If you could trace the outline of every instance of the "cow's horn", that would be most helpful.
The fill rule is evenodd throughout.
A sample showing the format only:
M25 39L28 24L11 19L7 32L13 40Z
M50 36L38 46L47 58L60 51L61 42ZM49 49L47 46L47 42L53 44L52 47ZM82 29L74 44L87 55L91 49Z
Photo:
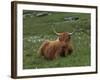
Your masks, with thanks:
M74 33L72 32L73 33L68 33L71 35Z

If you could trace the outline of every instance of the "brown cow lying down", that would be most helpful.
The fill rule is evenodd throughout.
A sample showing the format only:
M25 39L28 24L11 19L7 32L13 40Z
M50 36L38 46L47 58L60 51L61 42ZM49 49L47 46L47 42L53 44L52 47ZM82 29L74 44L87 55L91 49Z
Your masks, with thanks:
M47 40L43 42L39 49L39 51L40 55L44 57L46 59L52 60L55 59L60 56L64 57L65 55L70 54L72 53L73 49L71 41L71 33L65 32L61 33L55 33L59 36L58 37L57 39L53 41Z

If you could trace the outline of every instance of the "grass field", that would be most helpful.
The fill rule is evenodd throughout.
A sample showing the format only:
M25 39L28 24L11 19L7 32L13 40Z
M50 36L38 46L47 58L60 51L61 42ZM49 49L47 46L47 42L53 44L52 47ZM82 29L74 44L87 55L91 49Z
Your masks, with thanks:
M41 13L43 12L30 11L26 13L24 9L23 20L23 31L24 29L23 36L24 36L23 41L24 44L22 45L24 46L23 51L24 51L23 56L23 68L26 69L44 68L61 67L67 67L84 66L89 66L91 62L90 58L91 54L90 49L90 14L82 13L74 13L54 12L50 12L50 14L43 16L36 16L36 14ZM72 40L74 48L74 53L73 51L72 55L64 57L65 58L58 58L54 60L50 61L46 60L42 57L39 57L38 53L37 53L39 48L41 44L45 39L54 40L58 37L53 33L52 29L51 27L53 23L55 25L53 25L57 32L72 32L77 26L80 29L84 29L84 31L81 31L76 33L72 36ZM70 19L64 20L65 16L66 18L77 17L78 17L78 20L74 20ZM28 14L30 15L27 15Z

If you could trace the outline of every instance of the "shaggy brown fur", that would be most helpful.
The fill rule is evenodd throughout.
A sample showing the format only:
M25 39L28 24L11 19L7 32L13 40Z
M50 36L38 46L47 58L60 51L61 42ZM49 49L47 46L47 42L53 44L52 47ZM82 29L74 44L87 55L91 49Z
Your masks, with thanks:
M69 33L67 32L62 32L64 33L59 33L59 36L57 40L53 41L51 41L47 40L43 42L39 49L40 55L44 56L44 58L52 60L60 56L64 57L67 53L68 54L71 54L73 50L72 45L70 39L71 37ZM66 54L65 54L65 53L66 53Z

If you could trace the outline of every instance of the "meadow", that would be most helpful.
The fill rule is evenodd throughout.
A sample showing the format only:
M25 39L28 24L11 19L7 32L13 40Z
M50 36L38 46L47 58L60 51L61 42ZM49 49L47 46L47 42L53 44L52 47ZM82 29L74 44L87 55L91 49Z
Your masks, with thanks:
M45 13L45 12L39 11L32 11L24 10L23 13L23 48L23 69L28 69L43 68L47 68L64 67L73 67L86 66L90 66L91 64L91 46L90 46L91 44L90 37L91 39L90 28L91 30L90 26L91 22L90 24L91 17L90 19L90 14L84 13L77 13L59 12L46 12L46 13L46 15L40 16L36 14L38 14ZM42 57L39 56L38 51L39 48L43 41L47 39L51 40L55 40L57 37L53 32L53 31L51 27L52 25L56 30L58 32L71 32L76 29L77 29L81 30L72 35L72 41L74 49L73 53L69 56L64 57L60 57L54 60L47 60Z

